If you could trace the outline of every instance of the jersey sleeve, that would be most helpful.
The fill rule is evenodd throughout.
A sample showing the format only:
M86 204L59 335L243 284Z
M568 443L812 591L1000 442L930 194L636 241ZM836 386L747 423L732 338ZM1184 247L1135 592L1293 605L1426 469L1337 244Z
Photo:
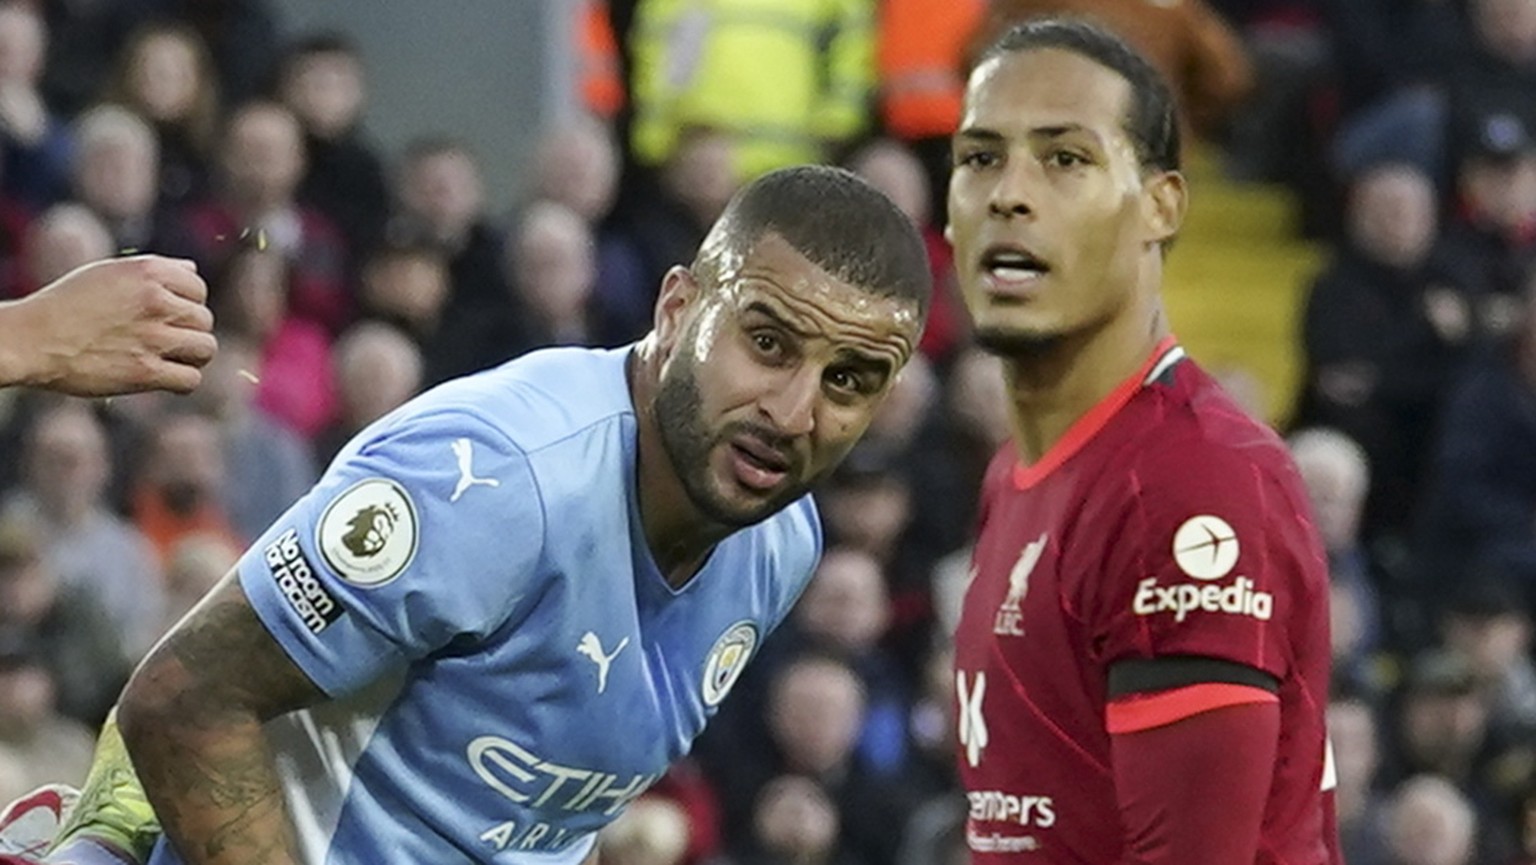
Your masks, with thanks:
M1176 656L1208 657L1242 664L1283 679L1290 665L1288 629L1301 593L1325 590L1326 569L1305 502L1298 500L1299 483L1285 483L1282 473L1290 470L1278 446L1256 446L1253 451L1196 443L1190 447L1164 449L1128 469L1128 488L1104 514L1090 515L1089 524L1100 526L1104 536L1093 546L1100 551L1099 578L1089 582L1097 593L1083 604L1096 661L1107 668L1120 660Z
M488 421L465 409L407 416L341 453L316 486L281 516L245 554L238 565L240 583L261 620L293 660L319 687L334 697L348 693L454 642L482 638L518 615L535 586L545 530L543 504L526 454Z

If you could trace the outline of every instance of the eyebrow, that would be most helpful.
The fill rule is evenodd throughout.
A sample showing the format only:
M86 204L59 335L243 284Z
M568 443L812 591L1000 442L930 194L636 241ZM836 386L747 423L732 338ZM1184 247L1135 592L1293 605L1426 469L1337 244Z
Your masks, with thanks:
M1026 131L1025 136L1032 139L1055 139L1074 134L1088 135L1096 144L1103 145L1101 136L1095 131L1080 123L1068 122L1045 126L1035 127ZM991 143L1005 142L1008 137L999 131L983 127L966 127L956 133L956 138Z
M836 357L843 362L856 367L861 371L880 375L884 378L889 378L894 372L894 367L889 360L879 356L866 353L853 348L844 347L838 349ZM782 314L764 301L757 300L749 303L744 310L745 314L756 313L768 319L775 325L800 338L807 339L824 337L823 333L805 330L793 324Z

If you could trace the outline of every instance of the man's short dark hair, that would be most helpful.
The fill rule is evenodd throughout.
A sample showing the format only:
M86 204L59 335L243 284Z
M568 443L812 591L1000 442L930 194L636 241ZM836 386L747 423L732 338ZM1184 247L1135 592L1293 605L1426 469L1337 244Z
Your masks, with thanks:
M1180 130L1173 97L1162 76L1145 57L1116 35L1086 20L1068 17L1036 19L1014 27L997 40L978 60L979 65L1001 55L1055 48L1079 54L1119 74L1132 87L1132 101L1125 127L1135 146L1142 166L1159 171L1177 171L1180 167L1181 152Z
M776 233L809 261L836 278L879 296L914 302L926 315L932 292L932 276L923 238L911 220L885 195L849 171L828 166L808 165L775 170L754 180L732 197L715 229L727 231L732 246L743 254L765 234ZM700 257L710 254L707 244Z

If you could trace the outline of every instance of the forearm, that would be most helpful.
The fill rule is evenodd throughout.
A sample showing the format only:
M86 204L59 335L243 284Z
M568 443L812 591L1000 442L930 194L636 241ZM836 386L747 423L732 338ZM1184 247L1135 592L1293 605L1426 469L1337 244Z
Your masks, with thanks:
M119 727L147 797L159 817L165 834L188 865L284 865L298 862L296 840L262 725L269 718L323 698L271 641L231 576L211 593L145 660L124 692L118 712Z
M35 358L34 335L26 319L25 311L19 301L0 302L0 387L30 384L37 373L32 367L32 362Z
M298 862L296 842L269 750L262 734L260 720L248 713L200 711L196 706L172 706L159 710L124 712L121 720L124 736L147 796L161 822L163 833L188 865L282 865Z

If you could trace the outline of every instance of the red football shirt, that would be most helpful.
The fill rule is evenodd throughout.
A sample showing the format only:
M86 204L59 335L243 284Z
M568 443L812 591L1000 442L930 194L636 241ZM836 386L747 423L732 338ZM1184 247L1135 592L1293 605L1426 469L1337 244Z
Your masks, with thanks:
M1041 461L1025 469L1009 444L994 458L984 484L973 572L955 642L961 774L969 799L968 842L976 863L1115 865L1126 860L1106 722L1107 671L1119 660L1198 655L1264 670L1278 681L1282 731L1255 862L1271 865L1331 865L1332 774L1323 725L1330 671L1326 563L1300 478L1278 436L1249 418L1169 340L1129 379L1085 415Z

